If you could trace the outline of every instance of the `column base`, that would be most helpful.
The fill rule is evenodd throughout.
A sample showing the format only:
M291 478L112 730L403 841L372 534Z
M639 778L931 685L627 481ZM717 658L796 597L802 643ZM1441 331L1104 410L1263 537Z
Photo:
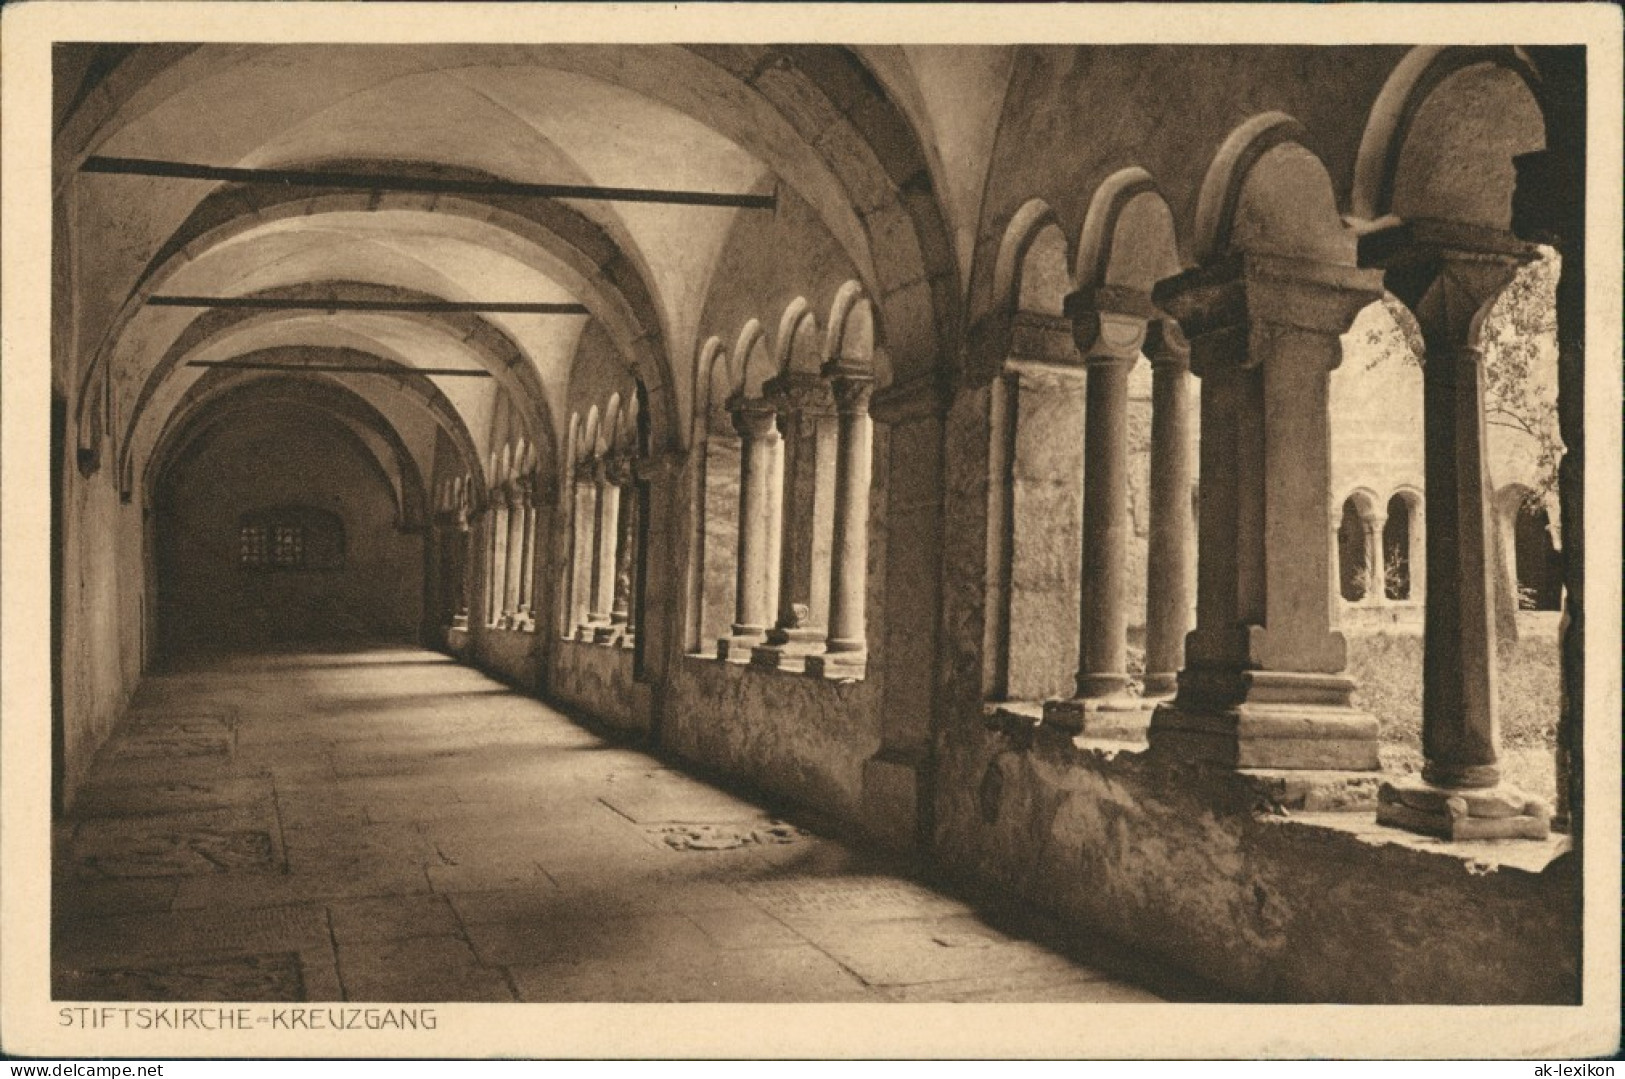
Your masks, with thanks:
M1072 734L1082 734L1092 737L1141 741L1146 739L1154 704L1126 693L1118 693L1111 696L1049 700L1043 703L1042 724Z
M1159 701L1173 698L1177 691L1177 673L1169 673L1160 674L1148 674L1144 676L1140 695L1142 700L1151 701Z
M717 654L719 659L738 664L749 664L752 650L763 642L762 633L739 633L718 639Z
M1419 781L1382 784L1378 792L1377 820L1380 824L1454 841L1511 838L1543 839L1550 833L1550 809L1541 801L1530 798L1515 788L1505 786L1477 789L1456 789L1436 787Z
M805 662L805 672L810 675L838 681L863 679L866 675L867 655L866 651L853 651L851 652L824 652L808 656Z
M888 849L908 851L925 842L927 837L922 835L922 823L926 816L924 775L925 755L923 750L903 748L884 748L863 763L862 825L870 836Z
M618 639L617 646L623 650L631 651L635 649L636 641L635 631L625 630Z
M1374 771L1380 768L1378 720L1348 704L1354 683L1344 676L1293 672L1188 670L1182 674L1179 697L1155 708L1148 731L1151 748L1158 753L1237 768L1324 769L1351 771Z
M822 631L785 630L777 628L768 632L765 643L757 645L752 651L751 665L767 669L793 671L804 671L809 656L824 652L825 638Z
M614 644L620 637L623 627L613 624L609 625L594 627L593 643L604 644Z
M588 623L578 627L574 637L578 642L585 643L593 643L599 626L594 623Z

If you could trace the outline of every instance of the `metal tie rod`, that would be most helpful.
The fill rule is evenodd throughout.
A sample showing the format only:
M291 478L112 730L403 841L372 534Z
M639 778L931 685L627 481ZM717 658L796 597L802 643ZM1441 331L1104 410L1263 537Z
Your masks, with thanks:
M378 300L329 298L218 297L158 295L146 298L147 305L169 307L260 310L443 313L466 312L565 315L586 315L591 313L584 304L572 302L444 301L440 300Z
M331 187L362 190L514 197L535 197L775 210L777 194L743 194L577 185L487 181L334 171L229 167L139 158L92 156L81 165L81 172L288 186Z
M340 374L379 374L396 376L416 374L430 376L493 377L489 371L481 369L453 368L424 368L382 365L372 366L336 364L290 364L261 361L191 361L186 365L191 367L270 371L331 373Z

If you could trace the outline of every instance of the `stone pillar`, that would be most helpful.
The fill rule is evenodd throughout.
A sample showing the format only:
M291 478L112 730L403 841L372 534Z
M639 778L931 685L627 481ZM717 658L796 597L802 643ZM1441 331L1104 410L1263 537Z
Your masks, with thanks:
M770 445L771 454L768 472L768 496L769 522L767 527L768 547L767 553L766 599L770 627L779 608L780 585L780 568L782 560L783 530L785 513L784 500L785 449L783 438L776 433Z
M1572 834L1576 856L1582 856L1581 829L1584 804L1584 715L1585 559L1584 512L1585 490L1585 244L1587 91L1585 49L1560 47L1537 47L1534 51L1545 85L1547 149L1514 158L1518 176L1513 199L1513 229L1521 239L1553 245L1562 257L1556 297L1559 434L1566 448L1558 469L1559 533L1562 539L1563 613L1560 622L1562 696L1557 735L1558 804L1553 826Z
M822 650L827 629L834 514L836 419L833 397L827 384L817 375L788 372L765 384L764 393L777 409L783 444L783 486L777 622L766 634L766 643L752 650L752 664L772 669L803 670L807 655Z
M609 464L601 459L594 468L594 480L597 496L597 518L594 540L594 563L592 581L592 604L589 622L591 629L590 639L599 640L601 632L610 626L614 594L616 540L618 536L619 502L620 489L610 478Z
M494 627L503 626L506 585L509 508L505 491L499 489L492 492L487 518L491 536L490 547L489 574L487 582L487 612L486 625Z
M1087 370L1084 465L1084 491L1078 659L1074 698L1045 703L1044 723L1073 732L1110 727L1115 734L1137 733L1146 727L1142 701L1127 693L1127 616L1126 577L1131 523L1128 510L1128 374L1140 354L1151 306L1148 297L1119 295L1120 290L1103 289L1068 296L1067 309L1074 321L1074 338ZM1097 717L1098 713L1133 713L1135 718L1125 723L1125 716Z
M1191 369L1201 380L1201 413L1197 624L1186 640L1186 657L1175 699L1156 708L1149 731L1153 751L1242 768L1377 769L1377 720L1351 707L1354 684L1345 674L1345 642L1336 628L1334 540L1326 525L1331 513L1329 375L1341 359L1341 337L1361 309L1381 296L1379 274L1347 266L1240 253L1158 284L1157 304L1177 318L1191 345Z
M737 398L729 403L736 430L742 440L735 617L730 636L719 641L718 657L734 662L748 662L751 648L762 641L772 618L769 602L769 586L771 542L774 444L778 441L775 409L762 399Z
M871 475L871 422L868 411L875 380L866 372L849 371L836 366L829 369L838 417L834 515L831 564L829 629L823 654L808 658L806 671L818 676L836 678L862 678L867 663L866 608L869 503Z
M1417 222L1365 236L1361 243L1361 262L1387 267L1388 288L1415 312L1424 337L1424 484L1431 506L1426 546L1428 585L1424 631L1422 782L1384 784L1379 793L1378 822L1454 839L1545 836L1550 812L1539 803L1500 785L1491 545L1491 500L1487 491L1482 355L1476 343L1481 317L1534 249L1501 230L1441 222Z
M618 491L619 512L615 548L610 625L599 628L596 639L602 642L618 641L625 634L628 622L631 596L631 571L636 523L636 502L631 459L619 455L609 461L609 479Z
M516 481L508 491L503 600L503 612L500 624L506 628L518 628L521 579L524 570L525 524L527 513L527 497Z
M1191 494L1189 383L1190 351L1182 333L1172 320L1160 319L1151 324L1143 350L1152 364L1151 500L1148 563L1144 697L1171 697L1184 659L1184 638L1189 629L1191 604L1190 553L1194 535Z

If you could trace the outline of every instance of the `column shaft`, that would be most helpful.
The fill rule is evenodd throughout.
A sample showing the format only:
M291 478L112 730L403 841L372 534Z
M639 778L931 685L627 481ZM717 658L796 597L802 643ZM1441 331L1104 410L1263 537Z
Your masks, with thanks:
M742 442L735 616L731 636L719 643L719 655L738 661L748 659L749 648L762 639L772 618L768 592L771 546L774 446L777 439L774 410L760 399L736 400L731 410Z
M837 376L834 383L838 415L835 508L832 547L829 634L825 650L830 653L864 653L866 649L866 605L869 498L871 475L871 431L868 407L873 388L872 377Z
M518 611L528 618L532 615L536 552L536 509L531 496L524 500L521 532L522 542L520 564L520 580L518 602Z
M596 627L610 624L614 593L616 540L618 535L619 501L620 489L610 481L601 462L595 478L598 506L598 519L595 535L593 587L593 598L590 622Z
M1131 358L1091 357L1088 365L1084 468L1083 549L1080 600L1080 642L1076 694L1081 699L1108 697L1122 692L1127 682L1127 609L1125 591L1129 530L1127 499L1127 383Z
M833 402L826 384L818 376L786 374L769 382L764 388L777 407L783 447L781 541L778 565L777 619L762 645L753 652L753 663L774 668L799 668L805 655L823 648L828 616L837 434Z
M1184 657L1184 636L1190 627L1191 611L1190 554L1194 528L1191 509L1192 474L1189 447L1189 356L1182 339L1168 340L1179 331L1159 322L1146 345L1153 372L1152 403L1150 531L1149 535L1144 694L1151 697L1172 694Z
M487 624L494 626L501 623L506 584L508 529L508 508L501 494L493 492L491 508L488 514L489 527L491 531L490 562L490 571L487 583Z
M516 492L510 499L507 514L507 536L505 557L503 615L504 623L512 628L518 615L520 599L520 580L523 570L525 506L523 495Z

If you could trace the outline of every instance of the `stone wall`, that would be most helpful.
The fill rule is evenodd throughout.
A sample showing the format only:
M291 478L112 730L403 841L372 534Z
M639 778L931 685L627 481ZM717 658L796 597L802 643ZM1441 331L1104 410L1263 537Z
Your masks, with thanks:
M661 719L661 746L706 771L730 776L749 785L846 821L856 821L862 804L863 763L881 746L876 711L878 688L876 681L836 682L799 673L759 670L710 658L689 656L673 667Z
M473 636L471 659L476 665L509 683L526 691L534 692L538 687L539 665L537 633L481 627Z
M550 698L620 730L646 734L650 730L651 702L650 686L634 681L634 651L617 646L563 640L554 643L548 685Z
M939 735L935 855L948 871L1016 899L1033 903L1087 932L1102 932L1252 999L1336 1003L1563 1004L1578 1001L1578 878L1561 836L1540 844L1440 844L1376 826L1370 811L1305 813L1283 805L1282 787L1265 779L1159 761L1147 752L1079 747L1066 738L1008 734L967 717Z

